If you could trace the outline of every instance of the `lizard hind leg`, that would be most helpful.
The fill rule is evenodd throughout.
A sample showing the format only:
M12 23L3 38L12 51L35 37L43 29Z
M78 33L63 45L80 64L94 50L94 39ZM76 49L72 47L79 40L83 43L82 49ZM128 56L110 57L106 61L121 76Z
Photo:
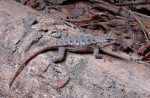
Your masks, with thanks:
M96 59L102 59L102 56L99 52L100 48L99 47L95 47L94 52L93 54Z
M56 57L55 55L53 59L52 57L52 62L55 63L57 63L63 61L63 60L65 57L66 52L66 48L64 47L60 47L58 50L58 55Z
M65 47L60 47L58 50L58 55L56 55L53 57L52 57L51 61L52 61L46 68L43 72L46 72L51 65L55 66L57 64L54 64L62 61L63 61L63 60L65 56L66 51Z

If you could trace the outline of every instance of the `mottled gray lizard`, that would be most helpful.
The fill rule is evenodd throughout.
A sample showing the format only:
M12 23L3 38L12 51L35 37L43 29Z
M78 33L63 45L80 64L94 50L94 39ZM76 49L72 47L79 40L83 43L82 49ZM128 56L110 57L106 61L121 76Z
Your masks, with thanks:
M100 48L105 47L108 45L112 44L112 43L116 42L116 38L113 34L113 37L112 35L108 35L96 36L84 34L82 35L61 36L60 38L54 39L51 43L44 46L38 50L36 51L24 60L21 62L20 66L12 79L9 86L11 87L13 83L17 77L23 69L23 67L24 69L26 65L27 67L27 63L38 55L49 50L53 50L54 48L54 50L58 49L58 54L59 54L53 62L55 63L57 62L61 62L65 56L66 51L77 53L79 52L80 53L84 53L93 52L95 58L101 58L101 56L99 52Z

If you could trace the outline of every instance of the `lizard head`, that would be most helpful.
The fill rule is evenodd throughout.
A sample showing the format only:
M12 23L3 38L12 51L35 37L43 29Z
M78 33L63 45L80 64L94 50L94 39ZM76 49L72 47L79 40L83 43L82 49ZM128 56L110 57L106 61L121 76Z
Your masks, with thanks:
M113 34L104 34L106 35L98 36L96 37L96 41L98 46L103 47L104 47L111 44L115 43L117 41L117 37Z

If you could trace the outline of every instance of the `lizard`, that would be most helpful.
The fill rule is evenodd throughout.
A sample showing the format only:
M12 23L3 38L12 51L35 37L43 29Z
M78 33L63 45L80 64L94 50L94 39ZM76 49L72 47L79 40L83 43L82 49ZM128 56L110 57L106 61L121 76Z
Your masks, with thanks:
M10 82L9 87L11 88L12 85L18 76L21 72L27 65L31 60L40 54L49 50L58 50L58 55L55 60L53 60L54 63L61 62L64 58L67 51L69 52L78 53L86 53L93 52L94 57L98 59L102 57L99 52L100 49L105 47L115 42L116 42L117 38L118 37L106 34L97 36L87 34L83 34L81 35L69 35L71 36L65 35L66 36L59 35L62 37L59 37L53 40L48 44L44 45L39 49L31 54L31 55L26 58L19 64L20 66L14 75L11 81Z

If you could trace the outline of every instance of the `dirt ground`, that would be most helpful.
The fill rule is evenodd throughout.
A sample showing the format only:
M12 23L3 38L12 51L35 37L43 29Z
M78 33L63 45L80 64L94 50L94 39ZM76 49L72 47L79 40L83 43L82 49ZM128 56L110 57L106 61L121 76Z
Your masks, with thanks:
M19 62L24 58L34 51L50 41L53 38L49 36L51 32L59 30L65 31L71 33L78 34L83 33L80 29L74 28L72 24L69 24L62 21L54 19L52 16L46 16L41 13L34 10L28 7L15 2L10 0L0 1L0 65L0 97L3 98L150 98L150 71L149 67L143 64L140 64L133 62L121 60L104 54L102 59L95 59L93 54L83 54L67 53L66 60L56 66L50 66L46 73L42 71L50 64L51 58L53 55L57 54L57 51L49 51L45 53L41 54L29 62L28 66L23 70L14 83L11 89L9 88L9 84L12 78L19 66ZM27 26L25 23L25 19L29 17L34 20L36 16L38 22L34 25L29 28L30 22ZM48 30L48 32L44 32L43 30ZM29 54L25 54L28 50ZM42 29L43 31L39 31Z

